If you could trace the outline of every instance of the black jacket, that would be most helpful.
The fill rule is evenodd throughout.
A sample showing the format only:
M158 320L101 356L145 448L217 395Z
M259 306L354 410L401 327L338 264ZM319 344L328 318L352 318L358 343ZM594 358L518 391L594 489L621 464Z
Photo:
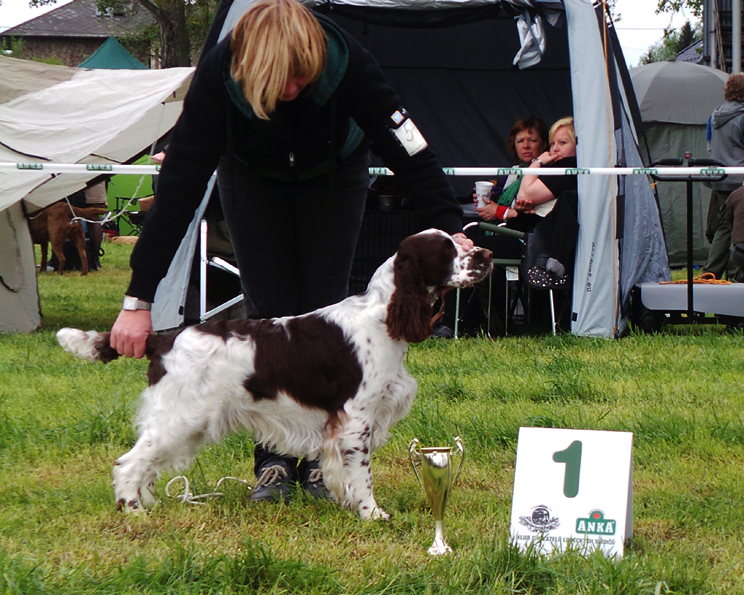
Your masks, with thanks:
M157 197L131 259L133 274L127 294L152 302L158 284L167 272L168 267L203 196L208 180L224 154L233 167L240 167L259 175L279 180L300 182L326 172L370 147L396 175L396 180L414 200L414 204L425 225L453 233L461 230L461 209L434 153L427 147L411 157L392 132L395 125L390 116L404 111L396 92L387 85L376 61L359 43L323 16L317 15L329 39L327 67L321 78L307 94L280 106L267 122L256 117L228 73L232 56L229 36L202 58L184 103L183 111L173 131L167 156L159 176Z

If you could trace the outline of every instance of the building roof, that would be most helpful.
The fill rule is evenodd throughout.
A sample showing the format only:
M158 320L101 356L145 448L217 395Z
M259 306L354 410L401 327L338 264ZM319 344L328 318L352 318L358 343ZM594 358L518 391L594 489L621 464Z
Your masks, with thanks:
M688 62L696 64L704 64L703 53L703 41L701 40L695 42L678 53L676 57L676 61L681 62Z
M135 8L135 12L129 7L119 15L106 16L99 13L96 0L73 0L72 2L7 30L3 32L1 36L48 37L80 37L107 38L111 36L120 36L140 30L154 21L154 17L142 7Z

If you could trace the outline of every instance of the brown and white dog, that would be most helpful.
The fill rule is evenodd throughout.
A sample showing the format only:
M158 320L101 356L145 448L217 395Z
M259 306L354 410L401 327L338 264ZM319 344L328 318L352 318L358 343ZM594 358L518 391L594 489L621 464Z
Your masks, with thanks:
M172 333L147 337L148 387L142 395L142 405L137 421L139 438L134 447L116 461L113 475L117 505L131 511L155 503L154 482L160 470L189 468L203 442L217 442L227 433L244 427L254 432L256 440L277 452L299 457L320 458L324 481L336 501L357 512L363 518L389 519L373 498L370 455L387 441L390 427L409 413L418 385L405 369L404 360L408 344L424 341L431 333L433 305L445 288L470 286L484 279L492 269L491 252L477 247L467 252L442 231L429 230L404 239L397 252L376 271L365 293L305 315L265 320L234 320L200 324ZM58 340L66 350L79 358L107 362L119 356L109 345L109 334L65 328L57 333Z
M82 266L82 275L86 275L88 271L88 261L85 246L85 235L82 224L77 218L91 219L109 212L103 208L85 208L73 207L65 201L60 201L49 206L38 213L29 217L28 224L33 243L41 245L41 256L40 271L46 271L47 263L47 245L51 243L52 252L57 256L59 263L58 273L62 275L65 269L66 261L63 248L65 240L69 239L79 253Z

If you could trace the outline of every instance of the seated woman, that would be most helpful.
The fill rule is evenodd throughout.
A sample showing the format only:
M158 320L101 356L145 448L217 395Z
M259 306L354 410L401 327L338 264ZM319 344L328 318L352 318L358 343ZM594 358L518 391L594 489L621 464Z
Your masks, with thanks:
M539 176L538 171L544 167L576 168L576 140L572 117L566 117L554 123L549 132L549 150L533 158L529 166L530 173L524 175L511 208L495 209L496 218L506 222L506 227L524 232L532 230L552 209L559 194L565 190L577 190L577 179L576 175ZM520 258L522 243L517 239L505 236L484 236L475 240L476 244L490 249L503 258Z
M544 122L539 118L532 116L517 120L512 127L506 147L517 163L516 167L527 167L540 155L545 152L548 146L548 131ZM495 181L494 196L498 193L499 185L502 191L483 207L477 207L477 201L475 201L477 214L486 222L499 222L505 219L504 213L511 208L521 184L522 177L517 175L510 175L503 180L503 185ZM510 216L514 217L518 214L514 210Z
M552 209L559 194L565 190L577 190L577 179L576 175L539 176L538 171L544 167L577 168L576 153L576 139L572 116L557 121L551 128L549 134L550 149L533 158L528 168L537 172L524 175L511 207L499 205L492 209L495 216L493 222L506 221L506 227L524 232L531 231ZM523 244L519 239L503 235L487 235L476 228L469 233L475 245L491 250L496 258L507 259L521 259ZM465 306L461 307L461 315L465 331L478 327L482 322L482 313L475 293L464 298ZM493 312L504 312L506 306L504 302L506 279L505 269L497 267L492 274L493 294ZM454 306L452 298L448 298L445 308L445 326L452 328L449 324L454 324ZM485 212L489 205L480 210ZM440 330L439 335L447 335Z

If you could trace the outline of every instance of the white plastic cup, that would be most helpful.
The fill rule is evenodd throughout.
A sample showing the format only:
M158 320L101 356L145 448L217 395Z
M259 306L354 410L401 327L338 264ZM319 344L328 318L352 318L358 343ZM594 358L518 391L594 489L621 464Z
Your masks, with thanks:
M486 199L490 199L491 192L493 187L493 183L486 181L477 181L475 185L477 200L477 207L480 208L486 205Z

